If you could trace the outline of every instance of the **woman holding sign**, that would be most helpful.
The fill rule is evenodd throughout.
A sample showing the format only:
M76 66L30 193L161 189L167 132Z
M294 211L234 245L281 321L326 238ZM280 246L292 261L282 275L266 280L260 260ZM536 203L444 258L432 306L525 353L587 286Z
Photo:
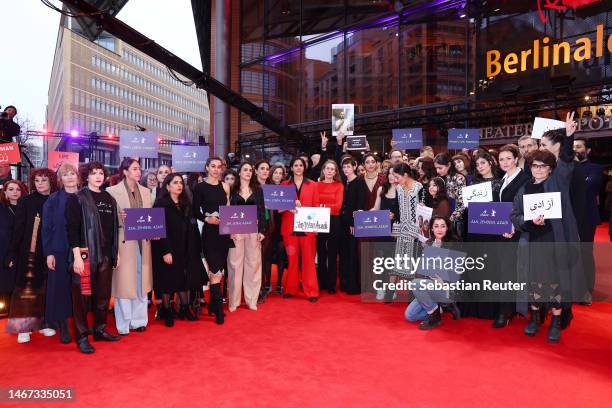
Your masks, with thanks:
M210 157L206 163L207 178L195 187L193 196L193 206L196 217L204 223L202 231L202 245L204 257L207 264L210 282L210 302L208 308L209 314L215 314L217 324L224 324L224 318L221 284L226 267L228 250L231 244L229 236L219 234L219 206L229 205L229 187L221 180L223 161L218 157Z
M573 136L576 126L569 114L565 130L554 130L547 132L547 136L557 137L565 132L567 136L564 141L565 148L560 153L559 162L550 151L534 151L527 159L534 179L526 183L519 191L514 201L511 216L515 229L521 232L518 251L518 264L517 269L520 281L527 283L531 312L530 321L523 331L526 335L533 336L540 330L540 316L539 309L547 305L552 308L552 317L547 339L551 342L558 342L561 334L561 322L562 302L579 301L586 293L586 288L581 257L578 228L574 217L570 195L570 185L574 166L572 150ZM534 197L528 195L559 192L560 201L553 198L543 197L541 203L538 196ZM525 201L534 202L535 204L525 206Z
M285 245L289 263L287 282L284 297L289 298L295 296L298 291L298 265L301 253L302 288L309 300L314 303L318 300L319 291L315 266L316 244L316 232L297 232L293 231L295 210L290 211L283 211L281 231ZM290 163L292 174L290 179L281 184L294 186L297 193L296 208L305 207L318 207L320 203L319 192L316 183L306 178L304 174L307 166L305 160L299 157L293 159Z
M262 252L261 243L267 232L266 227L265 210L262 190L253 173L254 167L249 163L242 163L238 170L238 178L231 189L230 200L230 205L253 205L257 207L257 233L241 234L235 234L231 235L234 245L229 248L228 259L228 286L229 290L228 303L229 312L233 312L240 306L243 291L246 304L250 310L256 311L262 278Z
M127 335L132 330L138 332L145 332L148 321L147 306L148 302L147 295L152 289L152 267L151 244L150 240L126 241L124 221L127 215L125 210L136 208L152 208L151 193L149 189L140 185L141 171L140 165L137 159L127 157L123 159L119 168L121 180L117 185L110 187L106 190L116 201L119 213L119 262L113 274L112 289L112 294L115 298L114 309L117 329L120 335Z
M445 182L446 193L450 201L452 211L450 219L458 238L463 238L465 231L465 221L464 214L465 208L463 200L462 191L466 184L466 177L457 172L448 153L440 153L434 157L434 166L439 177L442 177Z
M189 292L200 288L208 281L201 259L201 243L196 221L192 215L190 203L182 176L177 173L171 173L166 178L162 185L161 191L155 203L155 207L164 208L166 227L166 238L152 241L153 255L154 289L156 294L160 296L162 301L162 308L160 312L160 317L167 327L172 327L174 323L174 317L170 302L172 294L177 293L181 304L178 318L193 321L198 320L197 316L191 309L189 303Z
M287 266L287 256L281 232L282 214L275 210L271 211L273 221L274 229L268 233L271 237L272 241L272 251L269 258L270 259L264 258L264 268L266 268L265 262L276 263L277 267L277 275L276 294L282 294L282 283L283 273ZM284 165L275 165L270 168L268 183L271 184L279 185L286 179L286 171ZM266 277L269 281L271 286L271 278ZM270 275L271 273L271 264L270 266ZM265 273L268 272L264 269Z

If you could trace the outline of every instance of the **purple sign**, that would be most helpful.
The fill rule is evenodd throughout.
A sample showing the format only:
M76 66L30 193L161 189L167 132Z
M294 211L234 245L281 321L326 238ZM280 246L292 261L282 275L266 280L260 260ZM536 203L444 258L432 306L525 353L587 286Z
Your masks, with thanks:
M378 211L359 211L354 213L354 219L355 237L372 237L391 236L391 229L390 210L380 210Z
M480 131L479 129L448 129L448 149L462 149L464 148L471 149L479 147Z
M253 205L247 205L245 206L219 206L220 221L219 230L221 235L258 233L257 220L257 206Z
M262 186L264 197L265 208L272 210L295 210L296 193L295 186L276 185L266 184Z
M392 139L395 143L394 142L393 148L402 149L420 149L423 145L422 128L408 128L404 129L392 129Z
M125 157L152 158L158 159L158 134L151 131L132 131L122 130L120 133L120 152L119 156L120 160Z
M166 238L165 214L163 208L125 208L126 218L124 222L124 237L126 241L133 240L144 240L156 238Z
M478 234L500 235L512 232L512 224L510 218L510 214L512 210L512 202L471 202L468 211L469 215L468 226L468 232Z
M209 146L192 146L172 145L172 165L177 172L200 172L204 170L205 164L209 156Z

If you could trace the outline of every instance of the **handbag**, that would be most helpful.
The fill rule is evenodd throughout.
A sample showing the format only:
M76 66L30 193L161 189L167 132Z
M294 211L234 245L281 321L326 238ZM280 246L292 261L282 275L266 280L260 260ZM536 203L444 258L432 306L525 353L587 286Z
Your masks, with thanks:
M80 276L80 290L82 295L87 296L91 295L91 270L89 256L88 252L88 248L79 248L80 252L81 260L82 258L84 264L84 268L83 272Z

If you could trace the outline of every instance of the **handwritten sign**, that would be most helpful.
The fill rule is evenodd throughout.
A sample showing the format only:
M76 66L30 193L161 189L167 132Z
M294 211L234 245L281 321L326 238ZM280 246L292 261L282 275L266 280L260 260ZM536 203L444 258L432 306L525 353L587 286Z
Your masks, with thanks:
M390 210L380 210L378 211L360 211L354 212L354 219L355 237L383 237L391 235L391 229Z
M7 165L13 163L21 163L21 158L18 144L13 142L9 142L11 143L6 143L0 144L0 165Z
M330 230L330 208L322 207L301 207L297 209L294 218L294 232L321 232L328 233Z
M209 156L209 146L192 146L172 145L172 165L177 172L200 172L204 170L205 164Z
M158 134L151 131L134 131L122 130L120 134L120 160L126 157L151 158L158 158Z
M561 196L561 192L553 192L551 193L527 194L523 195L523 202L524 220L527 221L532 220L542 215L543 215L545 219L562 219Z
M220 221L219 230L221 235L258 233L257 220L257 206L253 205L236 206L220 206L219 209Z
M63 164L67 163L71 164L78 169L79 163L79 154L75 152L49 151L48 154L48 163L47 167L55 173Z
M416 208L417 225L419 232L418 237L421 242L425 242L430 239L430 223L433 212L433 208L420 204L418 204Z
M348 136L346 139L346 149L349 150L366 150L367 148L367 139L365 135L355 135L353 136Z
M479 234L500 235L512 232L512 224L510 218L510 214L512 210L512 202L491 202L487 203L477 202L473 202L469 208L468 227L468 233Z
M125 208L126 218L124 224L124 236L126 241L133 240L144 240L156 238L166 238L165 213L163 208Z
M399 149L420 149L423 145L422 128L407 128L403 129L392 129L392 135L393 147Z
M479 146L480 133L480 129L448 129L448 149L473 149Z
M262 188L264 196L264 200L265 208L272 210L291 210L295 209L295 203L297 194L294 186L264 184Z
M557 120L550 119L538 117L536 117L533 126L532 131L531 138L536 139L541 139L544 134L545 133L550 130L563 129L565 128L565 122Z
M464 204L467 208L471 202L489 202L493 201L492 188L492 182L485 182L468 186L462 188L462 195Z

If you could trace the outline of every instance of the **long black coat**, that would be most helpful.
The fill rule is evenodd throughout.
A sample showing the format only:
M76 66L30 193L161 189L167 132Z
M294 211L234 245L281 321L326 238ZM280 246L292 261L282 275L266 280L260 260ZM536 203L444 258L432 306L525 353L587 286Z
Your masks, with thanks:
M156 294L167 294L175 292L196 289L207 283L208 279L202 261L200 236L195 218L193 218L189 207L184 211L179 209L169 197L161 197L156 200L154 207L164 208L166 224L166 238L152 241L153 263L153 284ZM168 253L172 254L173 262L170 266L164 262L163 256Z
M8 268L8 259L9 249L13 232L13 228L15 217L16 208L0 203L0 294L6 295L10 295L14 289L15 281L15 267Z

